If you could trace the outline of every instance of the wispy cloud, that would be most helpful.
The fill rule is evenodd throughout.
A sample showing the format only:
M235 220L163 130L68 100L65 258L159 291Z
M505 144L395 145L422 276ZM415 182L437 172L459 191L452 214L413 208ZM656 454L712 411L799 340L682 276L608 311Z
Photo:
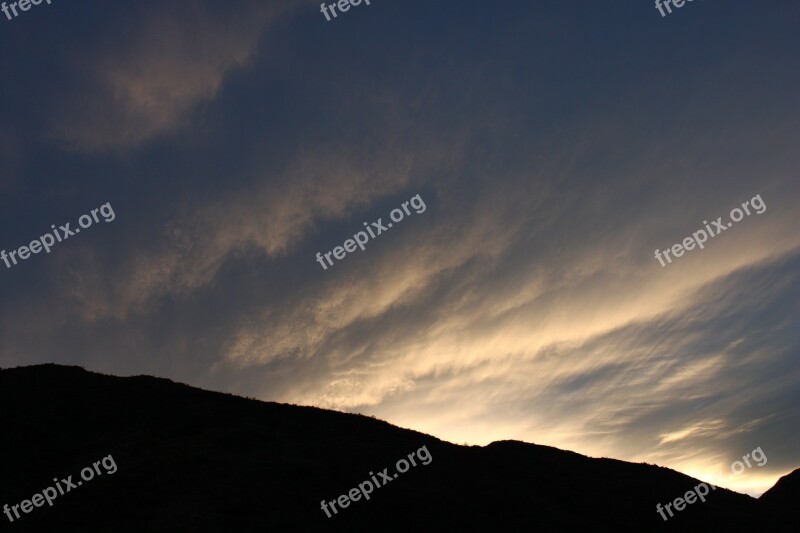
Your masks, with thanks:
M213 100L219 93L227 76L251 62L263 34L271 25L309 2L297 0L264 2L238 1L229 3L225 9L213 8L205 2L183 1L164 4L157 10L143 9L127 32L107 37L109 42L94 43L79 66L85 77L73 94L67 94L52 126L52 135L73 149L88 152L116 151L123 152L187 126L192 114L200 104Z
M580 19L560 4L544 9L518 2L487 14L453 2L388 3L326 23L316 1L146 2L123 8L105 2L95 21L65 7L48 15L71 17L57 54L42 44L30 50L46 67L10 57L15 74L1 87L0 180L3 243L23 243L49 224L111 200L119 217L112 226L27 261L1 278L0 362L5 365L58 360L116 373L150 373L266 399L363 411L458 442L516 438L625 459L656 462L707 478L759 445L771 459L758 476L721 481L750 489L798 465L796 390L799 166L795 70L785 68L790 27L776 14L772 33L751 39L748 11L714 27L719 44L709 48L707 26L676 36L658 25L658 38L615 8L590 6ZM313 259L418 192L429 209L325 272ZM652 255L760 193L768 208L663 269ZM58 98L34 82L51 69ZM57 143L40 143L42 129Z

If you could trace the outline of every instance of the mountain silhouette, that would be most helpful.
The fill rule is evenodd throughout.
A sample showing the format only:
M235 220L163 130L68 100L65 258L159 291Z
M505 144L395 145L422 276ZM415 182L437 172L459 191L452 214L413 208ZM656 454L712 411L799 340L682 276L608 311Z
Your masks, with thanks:
M202 390L160 378L142 376L122 378L94 373L78 368L51 364L0 370L0 505L17 505L72 474L72 481L81 480L80 471L111 455L117 471L95 467L94 478L12 521L0 513L0 531L138 532L183 531L195 532L332 531L796 531L800 470L784 477L760 499L719 488L665 522L656 511L656 504L671 502L702 482L661 466L593 458L551 447L512 441L494 442L486 446L459 446L366 416L254 400ZM370 479L386 483L328 517L322 506ZM430 457L429 465L422 464L420 451L415 465L395 477L397 462L424 447ZM378 475L387 467L390 481Z
M784 516L787 522L793 524L795 532L800 530L800 507L797 506L797 502L800 501L800 468L791 473L781 477L775 485L761 496L759 500L774 509L775 513Z

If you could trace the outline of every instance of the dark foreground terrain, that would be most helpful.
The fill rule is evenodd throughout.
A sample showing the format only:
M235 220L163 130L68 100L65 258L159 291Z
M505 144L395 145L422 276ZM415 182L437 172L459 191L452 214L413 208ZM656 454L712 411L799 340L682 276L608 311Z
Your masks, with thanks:
M80 480L81 469L112 454L117 472L105 472L53 500L12 521L0 513L0 531L128 532L184 531L499 531L797 531L800 470L786 477L759 500L720 488L665 523L655 511L656 503L673 501L700 482L664 467L588 457L554 448L512 441L496 442L484 447L458 446L371 418L311 408L261 402L203 390L153 377L120 378L92 373L76 367L47 365L0 370L0 504L16 505L55 484L52 478ZM418 464L371 494L371 499L354 501L329 519L320 507L320 500L333 500L387 468L391 475L397 461L424 446L431 453L430 465Z

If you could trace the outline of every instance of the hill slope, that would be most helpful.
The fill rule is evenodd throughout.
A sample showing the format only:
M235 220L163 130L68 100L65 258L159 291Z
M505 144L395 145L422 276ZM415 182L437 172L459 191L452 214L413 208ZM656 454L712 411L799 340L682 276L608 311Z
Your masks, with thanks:
M207 391L152 377L121 378L91 373L76 367L42 366L0 370L0 504L16 505L55 484L52 478L80 480L80 470L111 454L117 470L114 474L98 465L99 475L77 487L12 522L0 513L1 529L12 531L168 531L436 531L573 531L584 530L619 531L782 530L790 503L785 495L768 505L750 497L720 489L664 522L654 508L683 495L700 481L665 468L606 459L595 459L549 447L510 441L496 442L484 447L459 446L367 417L311 408L256 401ZM321 500L331 501L379 474L386 467L391 481L328 517L320 506ZM417 465L394 478L396 461L415 452Z

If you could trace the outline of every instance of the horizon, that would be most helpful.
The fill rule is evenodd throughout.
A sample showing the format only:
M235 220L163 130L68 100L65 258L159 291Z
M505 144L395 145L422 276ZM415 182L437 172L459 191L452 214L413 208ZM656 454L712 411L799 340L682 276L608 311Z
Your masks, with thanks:
M473 0L344 2L336 7L307 0L197 0L71 3L54 0L0 16L0 44L7 55L0 95L0 368L58 363L116 376L149 375L240 396L368 415L454 443L484 445L501 439L533 442L586 455L657 464L744 494L759 495L800 465L800 348L799 121L796 23L800 6L723 2L656 3L511 2L498 7ZM758 448L769 460L735 473L731 466Z
M76 368L86 372L108 377L128 378L133 377L144 377L169 381L174 384L185 385L207 392L221 394L232 394L227 391L206 389L194 386L190 384L161 377L147 374L127 375L104 374L78 365L63 365L53 362L7 368L0 367L0 371L27 368L54 366L62 368ZM323 408L318 406L277 402L233 394L236 397L263 403L273 403L295 407L306 407L317 408L333 412L363 416L367 416L376 420L386 422L401 429L420 431L414 428L400 426L375 416L353 411L345 411ZM718 476L711 479L704 479L696 476L689 472L677 471L704 482L712 483L716 486L758 498L765 492L774 486L774 483L757 492L738 491L733 487L718 483L720 479L724 480L725 476ZM484 447L496 442L520 442L537 446L550 446L546 444L512 439L504 439L490 440L484 443L456 442L448 440L437 435L430 435L439 440L458 446L475 446ZM596 456L581 454L591 458L600 459L605 458L622 460L616 457ZM641 461L634 464L657 464ZM576 451L553 447L563 451L575 452ZM786 473L788 474L795 470L800 470L800 466L798 468Z

